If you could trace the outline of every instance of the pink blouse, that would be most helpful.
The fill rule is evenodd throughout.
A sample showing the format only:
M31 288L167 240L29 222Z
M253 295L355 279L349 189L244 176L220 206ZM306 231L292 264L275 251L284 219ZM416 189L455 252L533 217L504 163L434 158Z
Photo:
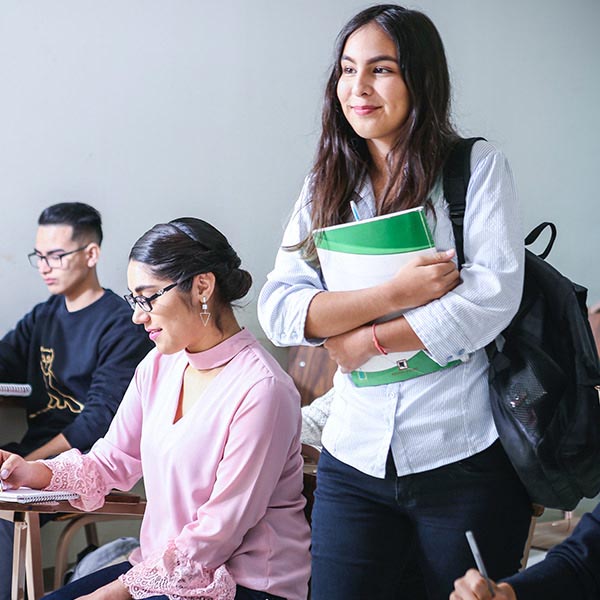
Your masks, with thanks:
M135 599L163 593L173 598L234 598L236 584L295 600L306 599L310 567L310 531L303 512L302 463L299 440L301 423L299 397L292 381L245 328L209 351L197 354L182 352L167 356L153 350L139 365L110 428L86 456L73 449L45 463L54 471L49 489L74 489L82 496L71 504L89 511L103 505L105 495L113 488L128 490L143 476L148 505L141 525L140 548L130 559L135 566L121 578ZM204 369L228 363L181 419L174 423L184 372L188 364Z

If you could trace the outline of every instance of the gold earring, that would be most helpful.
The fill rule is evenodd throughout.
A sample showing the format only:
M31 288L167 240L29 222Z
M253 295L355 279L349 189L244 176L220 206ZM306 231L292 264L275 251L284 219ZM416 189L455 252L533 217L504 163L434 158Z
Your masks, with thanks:
M204 326L208 326L207 325L210 318L211 314L208 310L207 299L204 295L202 298L202 306L201 304L202 311L200 312L200 316L202 320Z

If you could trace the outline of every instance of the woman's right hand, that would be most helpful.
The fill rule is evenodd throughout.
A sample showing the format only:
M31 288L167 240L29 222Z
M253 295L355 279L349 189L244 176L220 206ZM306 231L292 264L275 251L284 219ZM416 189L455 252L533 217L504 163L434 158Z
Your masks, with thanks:
M20 456L15 454L0 450L0 478L5 489L12 489L25 486L35 489L42 489L48 486L51 480L52 474L50 469L42 463L36 462L29 462Z
M381 291L388 299L391 305L400 309L421 306L444 295L460 283L459 271L452 260L456 252L452 249L444 252L437 252L432 255L421 255L412 260L399 270L393 278L380 285Z
M358 290L339 292L321 292L316 294L311 301L306 318L304 334L306 338L328 338L347 333L384 316L422 305L442 296L460 283L459 274L453 262L454 250L438 252L430 256L419 256L408 263L389 280L382 284Z

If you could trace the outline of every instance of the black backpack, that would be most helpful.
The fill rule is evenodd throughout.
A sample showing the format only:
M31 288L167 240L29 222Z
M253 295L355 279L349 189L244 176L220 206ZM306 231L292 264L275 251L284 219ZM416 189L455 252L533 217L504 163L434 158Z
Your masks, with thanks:
M539 256L526 249L523 297L517 313L503 333L486 347L490 365L489 371L490 399L495 423L502 444L533 502L549 507L572 510L582 497L594 497L600 490L600 368L597 351L589 323L586 304L587 290L565 277L544 260L552 248L556 235L555 224L542 223L526 237L525 246L533 243L544 229L551 230L551 238L545 250ZM460 139L451 151L444 168L444 194L449 205L459 263L464 263L463 240L463 219L466 203L466 193L470 176L470 156L473 143L481 138Z

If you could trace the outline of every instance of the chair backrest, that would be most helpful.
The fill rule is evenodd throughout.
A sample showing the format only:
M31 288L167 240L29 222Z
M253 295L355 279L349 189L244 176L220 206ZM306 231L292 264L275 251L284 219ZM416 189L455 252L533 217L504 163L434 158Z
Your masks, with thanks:
M337 364L332 360L324 347L304 346L296 346L289 349L287 371L294 381L301 395L301 402L302 406L309 404L317 397L322 395L332 387L333 376L337 368Z
M302 346L291 347L288 356L288 371L301 395L301 405L305 406L309 404L316 398L324 394L332 387L333 379L337 364L329 358L328 353L324 347ZM304 459L303 482L303 494L306 498L305 515L310 525L316 482L317 465L320 453L316 447L306 444L302 444L302 455Z

